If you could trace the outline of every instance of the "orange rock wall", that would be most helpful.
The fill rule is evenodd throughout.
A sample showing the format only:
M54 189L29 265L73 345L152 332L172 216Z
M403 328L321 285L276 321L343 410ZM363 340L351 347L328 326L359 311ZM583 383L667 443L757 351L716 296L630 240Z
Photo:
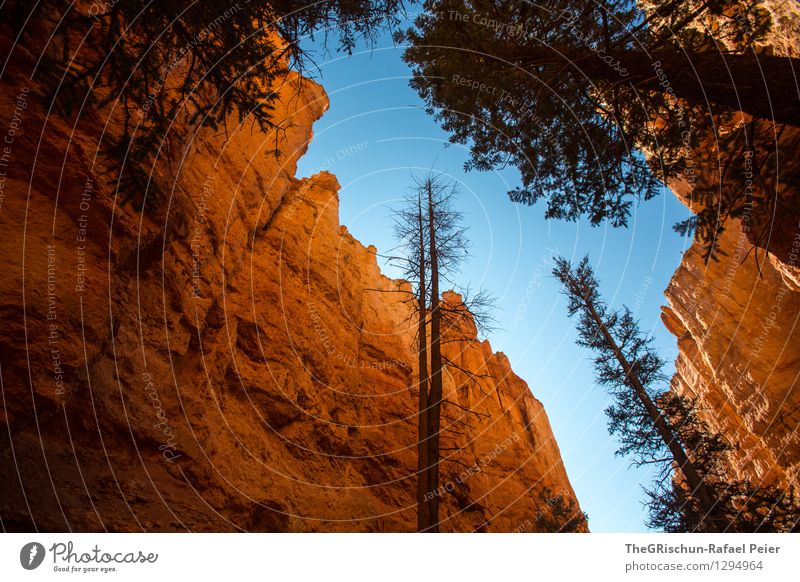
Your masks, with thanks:
M724 433L734 448L730 470L733 476L798 488L800 477L800 299L800 224L780 205L769 232L772 254L753 246L753 229L747 219L729 220L719 246L722 252L719 261L704 262L699 244L695 242L685 254L665 293L667 302L662 318L670 331L677 337L678 353L672 386L677 392L699 398L705 418L713 428ZM800 8L796 3L767 0L762 5L772 12L772 29L764 43L773 53L797 57L800 53ZM791 151L799 131L789 128L781 132L781 140L776 147ZM792 199L797 185L781 179L771 176L780 185L775 189L788 199ZM690 187L684 183L673 185L679 199L692 208ZM787 159L777 166L784 173L793 160Z
M722 432L735 447L731 470L735 477L797 486L800 463L800 415L798 383L800 372L800 290L769 260L759 253L760 270L750 243L737 222L723 236L722 247L729 255L706 265L696 244L686 252L666 291L667 302L662 318L670 331L677 336L679 352L671 387L679 393L699 398L706 418L714 429Z
M306 180L294 179L295 167L328 103L320 86L292 74L287 78L274 116L283 121L281 133L266 135L232 119L226 131L178 132L187 159L173 166L171 197L154 212L141 214L115 198L113 185L100 173L106 162L96 153L104 112L85 110L77 121L51 116L29 93L25 72L10 72L0 93L0 131L17 124L0 209L2 231L0 293L0 356L3 401L0 431L0 514L5 528L52 531L410 531L415 524L416 402L412 320L403 296L404 284L381 275L372 247L366 248L339 225L336 177L324 172ZM443 531L535 529L536 513L547 510L545 492L575 500L544 410L502 354L494 354L487 342L469 339L448 345L447 356L482 377L476 384L455 368L446 377L448 428L443 445L452 447L442 465ZM280 143L281 156L272 156L273 144Z

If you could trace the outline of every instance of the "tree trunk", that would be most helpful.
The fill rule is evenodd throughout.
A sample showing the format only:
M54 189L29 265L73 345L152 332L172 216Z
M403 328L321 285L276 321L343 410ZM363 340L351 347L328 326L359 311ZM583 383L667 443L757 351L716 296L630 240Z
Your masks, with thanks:
M439 281L437 248L434 217L435 213L433 194L433 186L430 182L427 186L428 202L429 257L431 272L431 325L430 370L431 374L430 387L427 410L428 430L428 487L430 492L429 496L429 525L426 531L433 532L439 532L439 466L440 414L443 391L442 386L442 364L440 338L440 326Z
M539 66L569 61L591 80L629 83L639 90L656 91L673 94L693 105L715 104L731 111L742 111L752 116L800 127L800 59L775 56L757 56L751 52L747 54L721 54L718 50L687 55L681 52L661 50L649 55L643 51L625 50L596 51L567 47L544 46L523 49L513 61L524 66Z
M590 301L584 299L584 305L592 318L600 329L606 342L611 348L616 358L625 372L626 378L637 397L642 403L677 465L683 475L692 494L697 496L705 514L710 515L715 503L705 484L674 433L670 424L649 396L629 362L616 343Z
M422 209L421 195L418 195L419 271L418 315L418 363L419 375L418 424L418 455L417 478L417 532L424 531L430 525L428 507L426 496L430 489L428 485L428 430L427 421L428 391L428 357L426 320L427 316L426 285L425 235L426 231Z

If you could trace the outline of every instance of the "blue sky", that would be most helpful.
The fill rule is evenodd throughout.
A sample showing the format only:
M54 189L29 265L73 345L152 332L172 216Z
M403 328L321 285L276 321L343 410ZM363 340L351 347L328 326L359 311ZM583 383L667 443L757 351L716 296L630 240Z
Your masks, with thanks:
M646 470L630 469L628 460L613 456L616 444L607 432L604 409L609 402L602 388L595 385L590 353L575 345L574 322L567 317L564 300L550 271L554 252L577 260L588 252L601 282L602 293L613 306L627 305L636 311L643 328L655 335L657 348L671 362L676 354L676 341L659 320L664 290L689 242L672 231L672 225L689 214L669 191L635 209L628 228L592 227L586 222L545 221L543 206L526 207L511 203L505 193L520 183L515 169L486 173L462 171L468 152L459 145L447 145L447 134L424 111L419 97L408 85L411 70L401 61L402 49L384 37L371 50L361 46L352 56L315 53L316 79L325 87L331 102L329 111L316 123L314 140L299 164L298 176L310 176L323 168L337 175L340 185L340 220L364 245L373 244L383 253L396 245L392 237L390 212L410 185L412 173L441 172L457 182L472 244L471 259L458 278L461 283L489 289L498 300L498 329L489 336L494 350L506 352L516 373L523 378L546 408L571 481L584 510L589 514L592 532L645 532L641 485L651 481ZM392 277L396 274L389 265L383 271Z

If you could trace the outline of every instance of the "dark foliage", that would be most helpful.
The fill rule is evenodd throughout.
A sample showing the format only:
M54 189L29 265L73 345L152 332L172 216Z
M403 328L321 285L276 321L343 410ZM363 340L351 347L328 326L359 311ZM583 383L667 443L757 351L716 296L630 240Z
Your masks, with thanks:
M707 245L707 257L713 257L726 219L753 210L769 218L774 207L768 186L761 195L745 196L748 181L741 168L753 150L763 146L751 167L762 177L769 175L769 135L758 139L735 111L745 110L760 118L778 113L781 99L791 100L792 121L800 109L792 98L793 86L770 86L767 99L746 91L760 82L744 76L772 63L767 56L757 56L753 48L771 27L770 15L757 0L669 0L646 12L634 0L513 2L438 0L426 2L427 11L417 18L414 28L397 37L410 44L404 58L415 70L412 84L454 142L469 144L472 153L468 168L486 170L512 165L520 169L523 186L509 193L512 201L528 204L546 202L546 217L573 220L585 216L594 226L608 220L613 226L625 226L636 202L654 197L668 180L681 177L691 182L701 167L713 174L707 184L695 184L702 212L675 227L680 233L697 234ZM785 74L765 73L769 83L781 84ZM774 65L792 71L791 58ZM737 128L734 132L720 131L720 126ZM721 160L723 173L713 172Z
M179 160L186 136L171 137L177 121L193 130L200 126L220 127L231 113L241 122L248 118L261 131L279 128L280 122L272 116L277 87L288 67L301 69L306 59L298 41L319 31L346 52L352 48L359 37L374 38L383 27L393 25L402 0L336 2L209 0L126 0L113 2L69 3L47 0L33 3L14 2L7 9L23 44L43 54L34 77L42 88L42 97L58 113L69 116L86 105L114 108L123 130L105 138L104 153L112 161L121 192L137 204L160 202L159 180L153 180L157 159ZM43 26L27 26L31 20Z
M726 472L729 445L722 434L714 432L698 413L697 402L658 388L667 383L662 371L664 362L652 347L652 338L643 333L628 308L612 311L600 297L597 280L586 256L574 269L568 260L558 257L553 273L562 284L567 299L569 316L578 316L579 344L593 350L598 383L606 387L615 401L607 410L609 432L621 442L617 454L629 457L635 466L654 465L659 469L654 484L646 493L650 516L647 526L668 531L693 531L782 532L795 530L800 518L800 508L794 494L771 486L729 479Z
M549 489L545 488L541 494L546 506L536 514L535 522L538 532L559 533L576 533L586 531L588 515L577 507L573 500L566 501L563 494L553 495Z

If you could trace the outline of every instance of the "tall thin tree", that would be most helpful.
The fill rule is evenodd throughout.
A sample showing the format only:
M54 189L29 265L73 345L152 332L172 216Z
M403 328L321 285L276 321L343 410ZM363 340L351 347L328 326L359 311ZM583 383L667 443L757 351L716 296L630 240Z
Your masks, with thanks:
M431 372L430 392L428 398L427 430L428 486L430 491L438 491L439 479L441 404L443 395L441 340L441 318L439 288L439 249L437 243L437 214L442 212L445 200L441 195L441 186L429 177L423 182L428 208L428 218L429 254L431 274L431 348L430 352ZM428 499L428 531L439 532L439 495L434 495Z
M609 420L609 431L619 437L621 445L616 453L632 456L635 465L660 464L662 471L656 488L648 493L651 516L650 525L673 531L786 531L796 524L798 512L793 496L772 487L756 486L744 481L727 482L722 465L728 446L721 435L712 431L697 415L695 403L670 392L659 392L657 387L667 381L662 371L664 362L652 347L652 338L641 332L630 309L611 310L602 299L594 273L587 256L574 268L568 260L558 257L553 273L561 283L568 302L569 316L578 315L579 344L595 351L595 366L599 383L608 387L616 402L606 410ZM672 474L672 470L677 471L672 487L661 486Z
M443 370L452 363L442 353L442 342L468 338L473 322L477 329L485 331L492 328L492 298L484 291L470 292L469 288L463 290L461 303L449 304L441 300L441 281L456 285L452 279L467 256L468 243L462 223L463 217L455 205L456 187L440 177L429 174L422 178L415 178L411 193L405 197L403 207L395 213L395 236L399 239L402 252L397 256L390 257L401 269L414 288L412 302L417 327L416 342L418 352L419 386L417 506L418 510L417 531L439 532L439 510L440 500L439 481L442 427L442 407L449 402L443 395Z
M430 489L428 485L428 429L427 412L429 388L427 319L428 315L427 300L428 295L427 274L429 267L427 245L427 200L424 200L422 188L416 188L404 198L404 205L394 214L394 233L404 254L391 257L394 262L400 265L404 276L415 287L413 300L416 307L415 314L417 321L416 339L418 360L418 398L417 487L417 531L425 531L429 524L427 494Z
M661 443L667 447L678 468L683 474L693 494L697 495L704 507L710 511L713 501L700 475L690 460L667 418L661 413L648 390L649 386L663 379L661 372L663 361L651 348L651 339L640 333L631 313L626 307L620 312L610 311L599 295L598 283L586 256L574 270L567 259L558 256L553 273L561 283L568 300L568 312L570 316L580 314L578 328L580 338L578 343L597 352L595 365L600 383L611 387L612 394L617 397L617 407L609 409L609 415L625 414L625 421L614 425L622 435L625 449L641 454L662 448Z
M418 324L418 350L419 388L418 409L419 413L418 432L418 482L417 491L418 513L417 529L422 532L429 524L429 510L426 500L426 494L430 489L428 481L428 451L427 446L428 424L428 403L429 391L427 333L426 321L427 313L426 290L426 273L428 266L426 261L424 219L421 194L417 192L418 255L419 259Z

